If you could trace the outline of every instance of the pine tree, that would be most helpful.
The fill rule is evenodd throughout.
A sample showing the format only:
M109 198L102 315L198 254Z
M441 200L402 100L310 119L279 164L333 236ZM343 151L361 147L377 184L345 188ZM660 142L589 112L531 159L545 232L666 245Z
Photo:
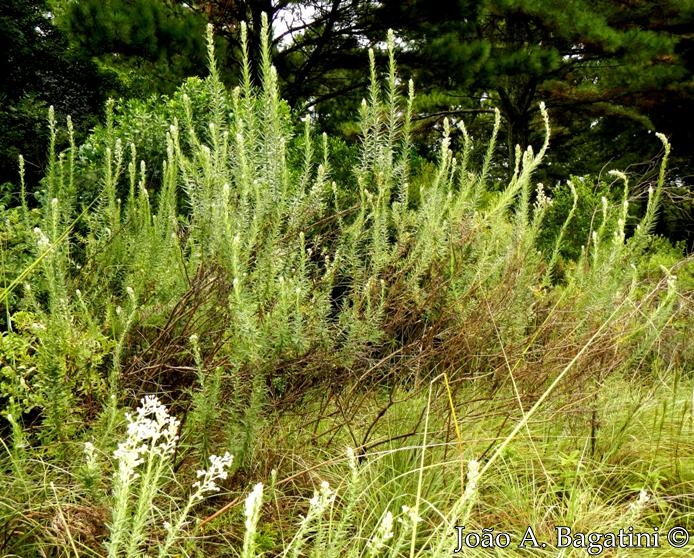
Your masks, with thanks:
M200 13L184 3L168 2L162 0L85 0L78 2L54 0L59 15L58 22L79 49L96 60L104 67L117 74L123 85L121 93L126 96L145 97L153 93L172 93L186 76L205 74L204 20Z
M539 100L544 100L553 116L555 146L590 133L590 127L606 122L605 134L616 129L630 135L641 129L641 144L648 142L645 131L654 128L646 100L655 92L687 79L686 61L678 54L678 43L686 34L686 21L692 22L692 2L676 0L626 2L619 0L450 0L435 3L422 0L382 0L382 25L396 28L408 47L402 57L420 77L417 81L428 88L426 111L466 115L486 112L490 105L499 106L505 119L507 148L512 156L516 144L524 146L532 142ZM615 153L604 153L598 160L609 158ZM597 138L600 128L593 131L592 136Z

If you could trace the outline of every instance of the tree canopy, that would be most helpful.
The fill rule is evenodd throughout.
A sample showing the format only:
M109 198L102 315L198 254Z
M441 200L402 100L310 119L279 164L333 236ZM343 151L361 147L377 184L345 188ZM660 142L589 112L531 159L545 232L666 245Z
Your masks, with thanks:
M553 123L553 144L570 147L567 151L556 149L561 163L567 157L579 165L572 172L595 172L579 145L597 142L607 158L619 159L626 147L637 158L652 152L652 147L637 148L650 143L645 132L655 130L657 120L661 131L669 132L670 122L650 110L661 103L659 95L665 91L691 92L691 62L688 55L691 26L694 22L691 2L548 0L459 0L440 2L385 0L379 3L383 25L396 28L407 46L402 59L419 77L420 88L424 86L428 105L422 108L430 113L475 114L492 105L499 107L505 120L508 150L532 142L538 103L543 100L551 111ZM635 162L621 159L620 164Z
M0 74L4 77L0 82L0 183L18 181L18 158L20 154L25 158L27 173L34 178L41 176L46 158L47 138L46 114L49 105L54 105L57 115L61 118L71 115L77 130L85 130L96 121L95 116L100 113L112 82L102 74L83 51L71 48L66 37L53 23L46 0L14 0L0 4L0 39L4 52L0 59Z

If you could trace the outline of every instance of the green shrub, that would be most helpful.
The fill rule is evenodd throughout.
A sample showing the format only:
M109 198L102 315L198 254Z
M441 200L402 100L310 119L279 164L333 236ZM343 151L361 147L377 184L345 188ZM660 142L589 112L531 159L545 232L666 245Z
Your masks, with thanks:
M382 463L377 511L364 505L369 490L351 457L352 479L341 502L327 485L318 491L292 537L284 539L283 555L338 555L348 542L357 509L365 515L358 533L367 544L351 546L350 556L396 555L409 547L409 556L446 554L453 521L473 514L478 480L497 467L546 404L589 417L595 454L602 408L596 396L604 382L680 356L680 329L692 317L674 276L681 265L652 236L663 187L668 144L659 182L649 193L644 216L636 223L630 215L628 179L619 172L609 197L603 185L575 179L552 200L532 179L550 142L549 114L541 107L547 135L539 149L517 150L516 167L505 189L489 182L501 117L497 111L491 138L480 150L464 132L462 153L453 154L451 124L445 120L436 161L412 164L410 136L413 84L401 95L394 59L394 36L388 35L389 68L383 84L377 78L374 53L370 54L371 83L361 110L361 148L356 158L342 144L316 134L309 119L295 132L287 105L279 98L276 73L271 64L265 20L260 83L252 83L244 26L242 80L230 94L223 88L216 69L211 29L208 34L209 78L188 81L171 98L108 108L108 123L78 149L67 122L70 150L56 154L57 121L49 114L51 155L39 211L6 209L7 262L1 299L16 329L2 336L2 396L12 405L6 415L11 432L7 459L27 480L47 473L26 467L27 441L35 444L49 467L67 470L49 478L68 487L79 481L91 503L110 511L109 555L135 555L163 540L163 555L174 551L199 491L188 497L171 481L175 445L180 475L190 474L191 464L232 449L239 480L262 474L263 434L288 419L281 410L297 410L306 429L301 403L320 403L313 433L318 438L324 413L340 418L361 458L389 409L430 389L420 421L403 437L418 440L412 450ZM483 466L466 454L472 470L455 497L429 476L429 419L440 422L439 436L451 416L460 448L463 440L454 415L457 404L483 392L491 401L483 416L504 415L492 445ZM144 399L160 426L167 425L166 449L157 449L158 435L137 436L134 425L100 476L94 462L74 468L75 440L86 437L105 456L121 439L122 407L153 391L188 417L181 428L157 399ZM393 483L405 476L414 493L414 515L403 513L407 531L390 534ZM256 488L248 505L241 554L252 557L258 551L261 490ZM582 478L559 478L557 491L587 493ZM33 429L24 429L16 417L33 410L40 415ZM365 401L378 408L370 425L361 423ZM440 504L425 504L425 468L429 487ZM111 497L103 492L111 467L115 472ZM433 407L433 392L443 376L446 387ZM438 457L448 465L448 436ZM483 155L480 168L471 163L473 149ZM426 512L430 525L417 528L417 518ZM171 506L164 498L164 485L173 487ZM450 469L460 469L462 450Z

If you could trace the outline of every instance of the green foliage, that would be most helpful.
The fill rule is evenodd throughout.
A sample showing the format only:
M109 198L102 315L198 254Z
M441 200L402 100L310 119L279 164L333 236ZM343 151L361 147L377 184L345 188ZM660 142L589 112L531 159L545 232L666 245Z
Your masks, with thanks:
M0 235L1 256L0 263L2 267L0 272L2 279L2 287L5 288L18 278L20 271L30 265L34 255L35 237L31 230L39 224L39 212L36 208L30 211L24 206L8 208L1 208L3 220ZM6 330L10 328L9 318L18 308L21 297L15 292L11 292L3 301L3 314L1 322Z
M403 63L416 74L425 91L426 106L421 104L420 115L465 117L473 134L477 135L491 104L499 107L504 118L505 138L500 147L511 160L516 145L527 146L543 132L536 108L539 101L557 110L553 118L555 148L545 160L553 165L540 171L553 182L571 173L597 174L608 159L615 169L650 160L655 152L646 132L655 130L653 117L673 109L663 101L663 90L673 89L673 97L683 100L691 68L691 40L682 30L689 24L694 13L690 2L641 2L626 11L621 2L548 1L526 0L514 2L492 0L456 2L434 5L424 1L406 2L382 2L378 13L383 24L394 28L403 41ZM669 134L679 129L678 119L658 119L658 130ZM601 152L600 163L593 156Z
M33 411L37 407L41 407L45 402L40 391L31 389L30 386L36 386L38 377L37 363L32 350L36 340L31 330L41 328L43 324L31 320L33 316L17 312L13 318L18 331L12 331L4 332L0 338L1 343L2 379L0 385L0 395L7 405L7 411L17 416Z
M652 237L663 196L669 143L660 135L665 152L659 177L644 199L643 217L631 217L629 177L616 171L612 187L580 179L549 194L533 181L550 145L549 113L539 106L546 134L539 147L514 152L508 182L500 187L493 165L503 116L495 110L489 140L482 145L460 124L461 148L454 151L454 123L446 118L434 162L412 157L413 83L403 96L395 65L395 35L386 38L387 67L381 80L374 51L369 56L370 84L360 112L360 148L356 158L342 143L317 133L310 118L296 131L270 58L269 22L263 18L258 80L254 79L246 26L241 26L242 67L239 87L227 93L217 68L211 26L206 37L210 76L189 80L169 98L106 105L106 123L78 148L71 120L67 119L67 151L59 152L59 119L49 110L49 162L38 211L30 212L26 201L2 212L6 222L2 301L13 329L1 335L1 395L7 402L7 472L0 481L12 489L9 510L23 497L51 505L37 525L51 525L8 551L22 554L41 545L73 549L79 542L96 554L133 557L156 548L162 557L185 551L213 555L189 516L200 505L200 529L213 527L201 500L227 477L233 449L236 463L221 499L208 502L222 515L245 490L249 478L266 477L273 466L287 469L283 484L270 472L273 511L284 519L264 532L263 486L258 484L246 501L243 533L232 533L239 553L248 558L266 549L288 556L450 556L453 525L497 515L513 496L545 507L547 522L577 521L599 505L609 519L621 518L632 495L617 478L616 498L606 501L581 469L583 463L610 474L609 433L600 429L611 408L597 397L608 383L659 372L662 361L687 366L692 355L681 341L692 312L675 276L684 265ZM109 528L90 540L68 516L62 487ZM182 427L155 396L145 396L122 436L122 409L153 390L187 417ZM210 458L210 465L190 491L185 487L197 464ZM346 468L332 459L345 442L354 448ZM681 397L667 420L692 413ZM330 460L314 467L339 480L329 484L313 474L315 459ZM306 508L295 501L312 484L318 487ZM660 471L642 466L649 490L663 490L649 480ZM32 510L22 505L21 528L27 530ZM573 416L592 431L574 434ZM519 465L544 471L537 478ZM286 517L304 516L288 528ZM31 425L20 419L35 412Z
M590 242L592 231L597 230L600 225L603 197L614 206L621 205L623 192L616 183L610 184L603 181L598 181L591 177L572 177L569 181L559 185L551 191L551 205L547 208L544 220L544 225L540 234L539 244L545 253L551 253L554 243L574 204L574 191L576 198L576 207L566 226L562 239L560 250L561 257L567 262L577 260ZM617 215L613 212L605 226L613 230L616 224ZM633 221L628 224L633 228Z
M203 19L189 7L170 2L145 0L131 1L122 0L69 2L56 1L58 23L83 53L97 59L101 67L116 74L127 97L147 98L154 92L169 93L176 89L184 77L200 73L204 66Z
M71 50L64 35L53 25L46 0L19 0L5 3L0 8L0 35L6 53L0 62L0 71L5 77L0 85L0 99L2 106L0 113L0 184L7 182L17 183L18 155L23 155L27 163L27 181L32 188L45 171L46 155L49 137L45 125L45 111L48 105L54 105L59 115L72 115L79 137L92 125L113 83L96 68L83 53Z

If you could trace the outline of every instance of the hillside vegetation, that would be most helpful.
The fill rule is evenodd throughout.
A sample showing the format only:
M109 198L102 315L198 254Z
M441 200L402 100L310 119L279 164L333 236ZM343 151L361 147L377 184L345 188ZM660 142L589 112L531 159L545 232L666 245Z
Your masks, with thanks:
M694 282L692 261L654 234L670 147L664 135L660 178L637 200L627 175L615 171L601 180L568 177L553 193L533 179L551 142L551 115L543 108L545 144L517 151L511 181L500 190L489 178L500 122L498 112L492 137L472 140L461 122L444 121L436 160L429 163L414 155L410 139L414 86L403 87L396 73L392 34L388 38L389 65L382 73L370 56L371 83L361 108L361 145L356 156L337 140L315 134L309 115L296 130L288 105L280 99L267 43L267 22L261 49L262 83L252 82L246 36L241 84L229 93L216 72L212 32L208 31L209 78L187 80L171 97L149 102L109 103L107 121L79 146L72 139L72 125L49 117L52 150L38 203L23 192L1 209L3 334L0 338L0 396L3 406L0 482L0 550L3 556L194 556L389 557L610 555L689 556L692 544L677 548L665 537L672 528L694 529L694 359L691 341ZM557 525L581 532L660 533L659 548L635 550L561 545ZM67 137L71 148L57 154L55 138ZM451 152L452 137L462 138L462 151ZM469 547L457 553L461 531Z

